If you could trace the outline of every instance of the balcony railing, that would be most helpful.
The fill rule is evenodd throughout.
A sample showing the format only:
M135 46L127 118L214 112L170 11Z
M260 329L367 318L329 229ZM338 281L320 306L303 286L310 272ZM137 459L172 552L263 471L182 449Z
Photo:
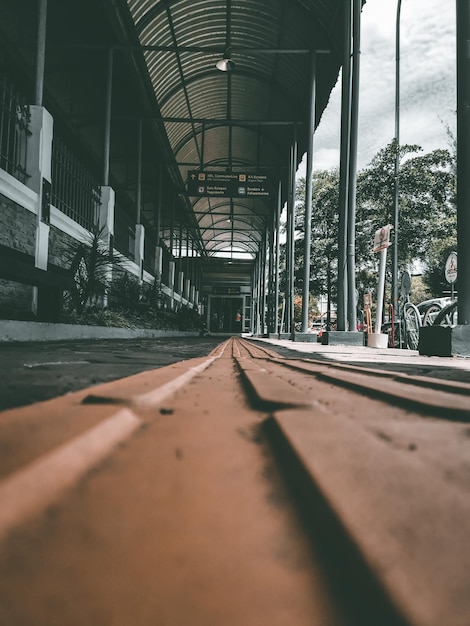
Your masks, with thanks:
M53 138L52 155L52 173L51 202L58 209L88 230L92 231L97 223L101 199L101 191L98 183L83 163L75 155L56 133Z
M155 256L156 242L157 238L155 229L147 220L143 219L142 222L145 228L144 255L144 269L153 275L155 272Z
M29 176L26 169L27 157L27 140L30 133L30 111L29 106L13 85L4 77L0 77L0 168L4 170L25 184Z
M114 215L114 247L122 254L130 260L135 260L135 222L124 210L121 206L116 203Z

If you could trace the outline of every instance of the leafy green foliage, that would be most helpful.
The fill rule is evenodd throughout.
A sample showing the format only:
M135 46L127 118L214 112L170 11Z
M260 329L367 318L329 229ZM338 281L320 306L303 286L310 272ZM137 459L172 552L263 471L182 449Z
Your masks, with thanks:
M400 145L398 251L399 274L418 260L425 269L424 284L420 292L436 296L441 294L445 287L443 275L445 260L449 252L456 247L456 185L455 152L442 149L423 154L418 145ZM376 288L378 258L372 251L375 230L392 222L395 193L395 164L397 144L393 141L378 153L367 167L358 173L356 201L356 285L360 295ZM337 276L339 183L339 172L335 169L328 171L316 171L313 180L310 292L317 295L325 294L334 299ZM305 179L300 179L296 191L296 221L295 264L296 292L301 293L303 288L305 191ZM392 270L388 268L389 279Z
M75 280L74 288L66 295L63 316L66 322L78 324L132 328L143 328L169 330L204 331L204 323L197 310L184 306L176 310L168 310L160 282L156 279L152 284L143 284L134 276L125 270L121 257L111 256L107 244L102 240L100 231L96 230L90 236L89 242L76 244L64 251L64 256L69 262L70 268ZM106 296L109 305L102 306Z
M108 306L90 305L79 311L70 309L66 314L66 322L79 324L120 327L134 329L138 328L149 329L189 331L195 331L200 332L205 330L205 324L197 310L184 306L175 311L167 308L160 284L157 280L152 284L141 284L136 277L126 272L118 272L108 287Z
M327 287L332 281L332 274L337 265L338 247L337 247L339 188L339 173L335 170L329 171L319 171L314 174L313 181L313 187L311 233L311 270L309 291L319 294L327 292ZM295 244L295 267L296 289L299 293L303 288L304 243L305 189L305 179L299 179L296 190L296 216L295 227L298 234Z
M65 307L79 316L84 312L87 307L99 305L109 289L111 282L111 268L116 273L122 270L121 258L110 255L109 244L102 239L102 230L96 229L90 234L88 242L80 242L63 250L64 259L68 261L71 273L74 278L74 287L66 294Z

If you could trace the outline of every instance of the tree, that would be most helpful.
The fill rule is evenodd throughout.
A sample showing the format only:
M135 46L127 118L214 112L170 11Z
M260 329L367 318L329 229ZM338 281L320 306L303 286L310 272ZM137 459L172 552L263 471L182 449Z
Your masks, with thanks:
M336 295L336 279L338 248L337 243L338 221L339 185L339 171L334 169L329 171L321 170L314 173L313 180L313 186L311 236L311 248L310 252L311 264L311 271L309 291L318 296L326 293L329 304ZM304 235L305 195L305 178L298 181L296 189L296 218L295 225L298 235L295 246L295 264L296 286L299 293L303 288ZM329 312L331 307L327 306Z
M437 266L442 267L442 256L455 246L456 228L455 179L455 158L448 150L442 149L421 155L422 149L416 145L401 145L400 149L398 258L400 271L407 269L418 259L430 271ZM380 150L367 167L358 173L356 205L356 284L360 297L365 292L375 289L377 281L377 258L372 252L374 234L376 230L392 221L395 188L394 183L395 158L397 146L393 140L389 145ZM339 170L316 171L313 178L311 262L310 291L315 294L327 294L330 299L336 295L339 188ZM303 285L305 180L300 178L296 190L296 226L295 259L296 291L301 292Z
M428 262L438 240L452 234L455 212L455 181L452 155L446 150L437 150L421 156L421 147L414 145L402 145L400 149L398 255L399 269L406 269L416 260ZM358 175L358 232L367 233L372 243L374 231L391 221L394 202L394 168L396 148L394 141L376 155L369 166ZM365 243L359 243L358 248L361 255L365 252Z

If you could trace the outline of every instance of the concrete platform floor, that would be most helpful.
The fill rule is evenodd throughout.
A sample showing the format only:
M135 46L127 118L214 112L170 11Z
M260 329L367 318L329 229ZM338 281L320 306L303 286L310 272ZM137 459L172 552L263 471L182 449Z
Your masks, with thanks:
M100 625L125 626L233 626L296 625L329 626L467 625L470 607L468 593L470 504L469 423L414 411L335 383L328 362L363 361L378 365L395 355L407 369L415 355L354 354L323 345L316 373L287 369L271 344L253 339L246 343L235 338L222 343L207 357L191 359L32 405L0 412L0 624L10 626ZM413 366L439 368L426 357L426 364L414 360ZM452 371L469 373L463 362L455 368L452 358ZM457 397L468 392L466 381L461 381ZM422 395L433 397L432 387Z

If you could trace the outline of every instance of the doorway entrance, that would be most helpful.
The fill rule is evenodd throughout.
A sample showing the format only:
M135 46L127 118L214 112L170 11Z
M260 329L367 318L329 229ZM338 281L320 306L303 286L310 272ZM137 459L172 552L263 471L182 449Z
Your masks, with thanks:
M243 328L243 298L239 297L212 297L210 300L209 323L209 331L216 333L241 333Z

